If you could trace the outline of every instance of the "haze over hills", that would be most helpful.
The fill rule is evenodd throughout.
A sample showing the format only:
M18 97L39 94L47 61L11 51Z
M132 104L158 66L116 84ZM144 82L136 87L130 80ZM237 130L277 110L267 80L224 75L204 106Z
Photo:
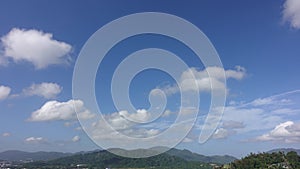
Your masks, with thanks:
M33 163L28 163L27 167L32 168L36 168L43 166L63 166L67 167L76 164L88 164L92 166L97 166L102 165L99 167L110 166L114 167L127 166L127 167L132 166L139 167L155 165L158 166L166 166L175 168L181 166L188 166L191 168L200 164L203 166L200 168L207 168L209 163L220 164L228 164L238 159L234 157L228 155L218 156L220 155L211 156L207 156L195 153L185 149L183 150L173 148L168 151L159 155L151 157L145 158L131 158L121 157L113 154L106 150L97 150L89 152L68 153L54 152L28 152L12 150L0 153L0 160L13 161L33 161ZM165 149L167 147L157 147L149 149L139 149L130 151L121 149L114 149L112 150L120 152L124 155L127 153L131 153L136 154L142 153L150 155L158 150ZM299 149L285 148L281 148L279 149L274 149L267 152L267 153L278 152L286 152L294 151L299 154L300 150Z
M0 159L10 161L23 161L27 160L38 161L47 161L61 158L66 157L70 157L75 156L79 154L84 155L88 155L90 158L90 154L97 153L107 153L112 154L105 150L98 150L91 152L68 153L52 152L29 152L10 150L12 151L7 151L0 153ZM194 153L188 150L182 150L173 148L168 151L162 154L177 157L186 161L194 161L206 163L216 163L223 164L231 162L235 160L236 158L232 156L224 155L226 156L207 156ZM165 147L158 147L160 148L155 147L157 148L145 149L141 149L129 151L121 149L114 149L114 151L119 151L117 152L124 154L122 155L126 155L126 153L137 153L135 154L141 153L150 155L157 152L158 149L167 148Z
M37 152L29 152L14 150L8 150L10 151L5 151L0 153L0 158L1 160L12 161L24 161L29 160L38 161L42 160L44 161L51 160L59 158L69 156L74 154L70 153L52 152L45 152L41 151Z
M191 152L191 151L185 149L183 150L175 149L171 149L165 153L167 153L167 154L179 157L184 159L188 161L197 161L201 162L210 163L224 164L232 162L237 159L238 158L236 158L232 156L226 155L220 156L222 155L207 156Z
M44 168L59 168L61 169L74 168L78 165L84 166L88 168L146 168L167 169L209 169L212 167L208 163L204 163L195 161L188 161L183 159L179 157L173 156L166 153L158 154L160 155L144 158L129 158L118 156L109 152L105 150L101 150L101 151L83 154L77 154L70 156L48 161L44 162L40 161L29 163L25 163L22 167L33 169Z

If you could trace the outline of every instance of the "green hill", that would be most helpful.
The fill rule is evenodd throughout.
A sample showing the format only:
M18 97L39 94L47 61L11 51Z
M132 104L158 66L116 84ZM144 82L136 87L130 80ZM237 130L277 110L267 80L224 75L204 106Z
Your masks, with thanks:
M230 164L230 169L300 169L300 156L298 156L296 152L292 151L291 151L287 153L282 152L264 153L255 154L251 154L245 157L240 160L237 160Z
M205 163L209 163L224 164L229 163L235 160L236 160L236 158L231 156L226 155L224 156L207 156L194 153L188 150L182 150L173 148L169 150L169 148L165 147L153 147L155 148L145 149L140 149L128 151L129 150L117 149L110 149L110 151L113 151L118 153L116 154L121 154L124 156L128 156L130 152L130 155L135 157L142 153L147 156L151 156L155 154L159 151L164 150L164 151L168 150L165 154L178 157L187 161L195 161ZM87 154L95 152L99 152L101 150L97 150L90 152L69 153L51 152L26 152L22 151L10 150L11 151L7 151L0 153L0 159L2 159L8 161L47 161L59 158L64 157L70 156L78 154Z
M45 162L36 162L24 164L22 167L33 169L37 169L37 168L41 169L45 168L49 169L56 168L65 169L74 168L78 165L84 166L88 168L98 169L107 168L144 168L167 169L209 169L212 167L208 164L205 164L200 162L188 161L178 157L172 156L168 154L164 153L156 156L145 158L127 158L118 156L111 153L105 150L101 151L83 154L78 154L49 161Z
M226 155L222 156L206 156L195 153L192 152L188 150L171 149L165 153L167 153L167 154L179 157L184 159L188 161L197 161L205 163L225 164L228 163L232 162L237 159L235 157Z

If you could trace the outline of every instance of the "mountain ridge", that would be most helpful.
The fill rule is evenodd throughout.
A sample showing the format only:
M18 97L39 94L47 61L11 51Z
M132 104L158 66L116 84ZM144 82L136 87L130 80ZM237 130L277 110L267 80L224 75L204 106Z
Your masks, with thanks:
M166 154L181 158L187 161L196 161L206 163L216 163L223 164L231 162L238 158L236 158L232 156L226 155L220 155L208 156L189 151L190 150L182 149L184 150L174 148L170 149L169 148L165 147L154 147L149 149L144 149L130 150L130 151L138 153L142 152L143 153L148 153L150 157L151 155L156 153L157 154L158 153L154 151L162 150L166 150L169 149L169 150L164 153ZM98 150L83 152L72 153L52 152L41 151L35 152L30 152L15 150L7 150L9 151L0 152L0 159L8 161L46 161L58 159L60 158L72 156L78 154L87 154L97 152L106 151L108 150ZM128 150L120 149L115 149L115 151L117 150L125 155L129 152Z
M69 156L73 154L73 153L54 152L39 151L35 152L29 152L17 150L8 150L0 153L0 158L1 160L10 161L26 161L31 160L35 161L44 160L44 161L51 160L58 158Z

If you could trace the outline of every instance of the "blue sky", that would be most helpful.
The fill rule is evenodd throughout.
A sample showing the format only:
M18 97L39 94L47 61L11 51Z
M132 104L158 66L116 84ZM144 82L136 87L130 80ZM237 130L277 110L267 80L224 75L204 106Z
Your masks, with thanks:
M266 151L274 148L285 147L300 148L300 106L296 104L300 99L299 57L300 49L300 4L297 0L265 1L256 0L252 1L226 0L227 1L205 0L205 1L89 1L54 1L45 3L40 1L0 1L0 8L0 121L0 151L12 149L31 151L39 150L73 152L98 148L82 130L72 106L72 79L74 67L81 48L93 33L109 22L126 15L141 12L162 12L178 16L192 23L205 33L217 51L222 62L227 78L227 97L223 119L212 137L203 144L198 144L198 137L206 114L200 114L194 127L178 148L185 148L203 154L226 154L242 156L251 152ZM204 83L206 69L189 48L180 42L165 36L148 34L131 37L117 44L105 57L98 70L95 85L97 101L106 117L117 128L128 134L154 135L165 129L167 124L173 123L178 111L180 97L173 78L165 73L155 70L147 70L137 75L132 81L129 92L132 104L139 110L135 112L120 112L115 109L110 91L111 79L116 66L128 55L136 51L147 48L161 48L172 52L185 61L200 82L201 106L207 109L209 102L209 92ZM139 129L128 123L114 124L115 120L120 122L121 115L130 115L134 118L148 117L148 94L154 89L160 89L166 92L168 101L163 118L155 122L155 128ZM77 100L82 116L87 119L92 118L94 114L83 101ZM218 68L211 66L212 71L217 72L211 80L218 80ZM107 140L111 137L98 137ZM101 122L96 125L101 128ZM185 78L184 71L181 78Z

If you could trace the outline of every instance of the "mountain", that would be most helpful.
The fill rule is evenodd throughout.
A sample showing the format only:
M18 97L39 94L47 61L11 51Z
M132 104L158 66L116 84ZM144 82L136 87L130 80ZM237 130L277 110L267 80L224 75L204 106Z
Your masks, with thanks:
M159 155L146 158L131 158L121 157L111 153L105 150L101 150L101 151L89 153L81 154L77 154L70 156L48 161L46 162L41 161L39 162L25 163L22 167L33 169L44 168L58 168L63 169L72 168L76 168L76 166L83 166L87 168L145 168L168 169L211 169L211 166L208 164L192 161L188 161L179 157L173 156L166 153L160 154ZM118 151L122 151L120 148ZM142 151L147 151L146 149Z
M166 152L167 154L182 158L188 161L197 161L205 163L211 163L222 164L226 164L232 162L237 159L238 158L236 158L232 156L227 155L221 156L217 155L213 156L206 156L191 152L191 151L185 149L183 150L175 149L173 148Z
M268 153L277 152L282 152L287 153L292 151L296 152L299 156L300 154L300 149L286 148L277 148L279 149L275 149L268 151Z
M41 152L43 151L37 152L28 152L13 150L8 150L10 151L1 152L0 154L0 158L1 160L12 161L37 161L44 160L42 161L52 160L58 158L64 157L72 155L71 153L52 152Z
M204 163L209 163L224 164L229 163L235 160L236 160L236 158L231 156L226 155L224 156L206 156L191 152L192 151L186 150L182 150L173 148L169 150L169 148L165 147L153 147L155 148L145 149L140 149L128 151L129 150L117 149L110 149L110 152L118 152L116 153L121 154L124 156L129 156L129 152L132 157L136 157L139 156L137 155L142 153L147 156L150 156L158 153L156 152L161 150L165 151L168 150L165 154L172 156L178 157L184 160L189 161L194 161ZM0 159L10 161L47 161L60 158L78 154L91 154L100 152L104 152L103 151L97 150L89 152L79 152L74 154L70 153L50 152L28 152L12 150L11 151L7 151L0 153Z

